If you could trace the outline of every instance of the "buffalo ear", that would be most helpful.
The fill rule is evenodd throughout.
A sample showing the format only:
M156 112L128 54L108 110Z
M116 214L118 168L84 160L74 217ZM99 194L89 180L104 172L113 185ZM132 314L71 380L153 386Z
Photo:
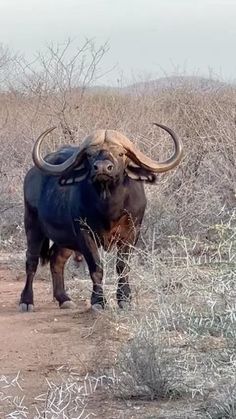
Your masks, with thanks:
M77 168L75 168L67 173L63 175L59 178L59 184L62 186L68 186L73 185L80 182L86 178L88 174L88 170L87 169L84 165L81 165Z
M128 165L125 170L126 170L127 175L132 179L139 181L142 181L150 183L155 183L157 176L153 173L149 171L144 168L134 165Z

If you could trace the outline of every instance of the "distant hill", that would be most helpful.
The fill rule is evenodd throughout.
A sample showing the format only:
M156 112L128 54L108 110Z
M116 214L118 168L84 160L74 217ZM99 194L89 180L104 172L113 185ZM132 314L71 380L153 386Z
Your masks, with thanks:
M170 77L164 77L157 79L143 82L139 82L123 88L121 89L126 93L139 92L152 93L156 94L157 93L164 90L175 89L181 89L187 87L193 90L200 91L218 91L226 88L230 86L229 84L216 80L208 78L193 76L172 76Z
M92 93L113 93L134 94L138 93L143 94L156 94L163 91L172 89L176 90L186 88L187 86L188 90L204 92L217 92L232 87L236 87L235 83L231 84L214 79L201 77L197 76L171 76L167 77L162 77L157 79L138 82L126 86L120 87L114 87L102 85L98 85L87 87L86 90Z

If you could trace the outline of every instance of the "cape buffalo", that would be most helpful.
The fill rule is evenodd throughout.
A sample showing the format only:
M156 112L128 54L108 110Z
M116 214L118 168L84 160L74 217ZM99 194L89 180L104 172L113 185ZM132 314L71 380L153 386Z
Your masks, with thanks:
M174 154L164 162L156 162L144 154L125 136L115 130L98 130L86 137L78 147L66 146L44 158L41 154L41 147L44 139L55 127L49 129L40 135L33 148L33 159L35 166L29 170L24 180L25 226L27 241L26 264L26 284L21 294L20 311L31 311L33 307L33 281L39 259L44 263L50 261L50 265L53 283L53 293L61 308L74 307L64 288L64 266L73 251L83 255L87 263L93 284L91 304L95 308L104 308L105 302L102 285L103 272L99 257L98 247L102 245L105 250L109 250L113 246L117 246L117 259L116 268L118 276L117 301L120 308L131 301L131 293L128 281L128 258L132 247L137 241L146 205L144 182L155 183L157 173L165 172L176 167L181 160L182 152L182 143L171 129L161 124L155 124L170 134L174 144ZM50 239L53 243L50 248Z

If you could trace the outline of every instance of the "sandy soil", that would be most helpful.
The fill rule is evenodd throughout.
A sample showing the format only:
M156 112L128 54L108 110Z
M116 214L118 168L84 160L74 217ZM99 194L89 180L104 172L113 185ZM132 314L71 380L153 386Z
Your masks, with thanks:
M1 396L8 395L21 397L25 396L23 405L27 407L29 412L27 418L34 419L36 414L36 408L42 410L43 402L35 399L39 395L45 393L48 389L48 381L57 384L61 384L63 377L68 377L69 371L73 370L82 378L88 374L92 376L98 376L111 369L114 364L118 350L122 343L129 338L125 325L116 321L116 317L110 313L96 314L91 311L89 301L81 297L77 301L77 310L59 310L57 303L52 301L52 295L49 281L39 277L34 282L35 311L30 313L22 313L18 311L18 305L19 297L24 285L24 271L19 271L0 256L0 293L1 297L0 306L0 419L15 418L22 419L26 416L7 416L15 409ZM104 390L100 389L89 398L85 414L80 418L131 419L135 418L150 419L177 418L177 416L159 414L163 403L147 402L141 400L127 401L115 399ZM5 388L1 387L1 379L4 375L9 383L19 373L20 388L16 385ZM54 418L46 415L47 419Z
M15 392L19 391L19 396L25 395L24 404L32 409L32 416L36 402L34 398L47 390L46 378L50 381L57 381L58 377L57 369L63 366L63 370L74 368L82 377L88 373L95 373L101 368L109 366L115 355L114 340L120 340L115 338L113 331L104 316L94 314L90 309L88 301L82 300L78 301L78 310L60 310L55 302L53 302L50 287L47 281L36 280L34 284L35 306L35 313L18 313L18 304L19 296L24 284L24 275L18 275L6 265L1 263L0 270L0 293L1 297L0 308L0 335L1 339L0 350L0 376L5 375L10 381L20 370L20 383L22 391L16 386ZM0 401L0 418L5 417L8 410L4 403ZM100 417L96 408L96 417Z

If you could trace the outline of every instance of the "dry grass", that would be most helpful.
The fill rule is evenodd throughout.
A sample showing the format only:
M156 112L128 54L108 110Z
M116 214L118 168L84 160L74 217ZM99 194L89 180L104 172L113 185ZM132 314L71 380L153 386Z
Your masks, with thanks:
M32 410L32 406L27 406L25 400L25 396L20 385L20 372L17 376L10 380L4 376L0 377L0 400L5 410L9 412L5 414L0 410L1 417L8 419L26 418L39 419L69 419L73 418L82 419L86 419L96 417L96 414L92 412L89 406L89 402L94 393L110 384L110 382L114 381L114 377L102 376L96 377L88 374L84 377L79 376L76 371L72 370L67 371L63 366L57 369L57 384L47 380L47 390L43 393L35 397L35 405ZM21 392L21 396L15 396L14 392L16 385Z

